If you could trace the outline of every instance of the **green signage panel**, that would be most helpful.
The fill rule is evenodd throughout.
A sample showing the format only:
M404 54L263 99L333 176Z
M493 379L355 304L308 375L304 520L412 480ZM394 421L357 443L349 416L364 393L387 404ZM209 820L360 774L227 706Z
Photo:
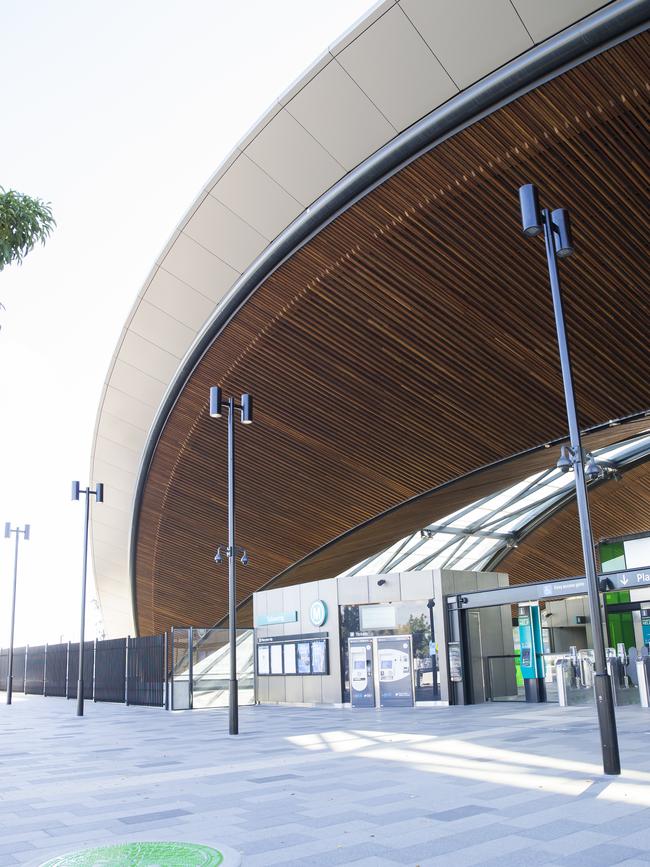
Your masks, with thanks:
M295 622L298 620L298 611L292 611L290 612L282 612L260 615L256 618L255 625L257 627L274 625Z

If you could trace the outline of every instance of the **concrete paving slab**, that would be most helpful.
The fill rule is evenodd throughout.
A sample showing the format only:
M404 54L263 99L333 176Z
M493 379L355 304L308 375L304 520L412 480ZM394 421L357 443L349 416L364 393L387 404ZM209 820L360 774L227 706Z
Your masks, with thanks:
M227 710L171 713L156 709L87 703L85 718L77 720L73 701L17 694L13 706L0 705L1 774L0 807L0 864L36 866L64 852L124 841L180 840L243 853L243 864L253 867L354 864L363 867L403 864L454 867L527 865L648 863L650 835L650 715L639 708L617 709L624 773L616 779L603 776L594 710L522 705L510 713L497 705L455 708L361 710L257 706L240 709L241 737L228 737Z

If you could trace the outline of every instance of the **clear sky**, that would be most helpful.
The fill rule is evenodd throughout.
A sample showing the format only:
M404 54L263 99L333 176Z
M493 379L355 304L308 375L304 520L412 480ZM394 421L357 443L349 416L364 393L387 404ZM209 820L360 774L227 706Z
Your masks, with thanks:
M2 107L0 117L0 185L51 201L58 227L45 247L34 250L23 264L0 271L0 300L7 309L0 313L0 522L31 523L33 537L20 548L16 627L16 644L78 640L83 520L83 504L70 502L71 479L87 484L92 436L102 384L123 324L153 262L191 202L224 157L273 100L343 31L374 4L365 0L115 0L0 0ZM0 538L0 647L8 644L14 542ZM96 618L89 604L87 638L94 638ZM88 597L95 596L91 577Z

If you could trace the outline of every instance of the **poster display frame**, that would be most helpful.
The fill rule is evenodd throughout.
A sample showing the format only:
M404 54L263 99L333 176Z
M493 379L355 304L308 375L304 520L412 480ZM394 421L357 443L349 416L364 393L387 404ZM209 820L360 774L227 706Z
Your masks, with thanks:
M256 644L256 675L262 677L284 676L291 677L307 677L326 676L330 675L330 656L329 635L310 635L309 637L295 636L286 639L272 640L258 640ZM314 670L315 655L313 651L314 644L324 644L323 651L315 658L322 660L322 670ZM302 657L303 662L308 661L308 670L300 670L300 664L299 645L308 645L307 655Z

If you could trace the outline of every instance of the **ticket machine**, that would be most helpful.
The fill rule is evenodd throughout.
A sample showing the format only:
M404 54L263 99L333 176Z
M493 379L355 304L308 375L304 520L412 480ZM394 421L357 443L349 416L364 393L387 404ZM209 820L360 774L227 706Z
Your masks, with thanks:
M350 690L350 699L352 707L411 707L414 703L414 683L412 635L393 635L376 637L360 637L350 638L348 642Z

